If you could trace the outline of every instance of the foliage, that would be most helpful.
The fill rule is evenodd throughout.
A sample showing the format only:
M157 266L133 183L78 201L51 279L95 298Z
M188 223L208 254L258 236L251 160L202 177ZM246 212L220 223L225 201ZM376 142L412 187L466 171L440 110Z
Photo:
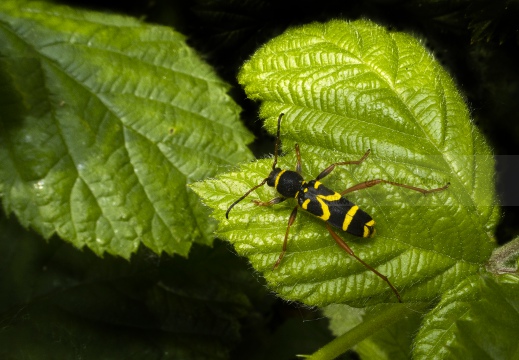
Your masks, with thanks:
M0 216L0 357L8 359L61 357L94 358L122 357L212 359L216 358L291 359L297 354L311 354L313 359L331 359L353 347L361 358L516 358L519 240L495 248L519 233L511 208L505 208L501 227L496 197L493 154L478 128L489 136L498 155L516 147L519 129L511 119L517 112L516 31L514 2L423 1L347 2L198 0L195 5L177 1L130 4L76 0L74 7L10 0L0 2L0 195L5 215ZM276 117L284 111L281 134L283 153L277 165L290 169L295 165L294 143L300 143L305 178L312 178L331 162L358 159L369 147L373 152L361 166L339 167L322 181L337 191L376 176L428 188L451 184L447 191L426 196L385 184L347 195L376 219L377 235L368 241L340 233L359 256L388 276L402 294L404 303L399 305L385 283L339 249L318 219L301 212L291 230L287 255L276 272L271 267L279 255L289 213L296 204L288 201L269 208L255 208L250 199L270 200L276 193L265 185L233 209L228 222L223 215L229 204L269 174L272 157L253 162L247 146L253 138L238 119L239 112L258 140L250 146L261 159L274 145L256 120L258 103L267 131L274 134ZM217 236L232 241L238 253L247 257L253 269L212 236L217 225ZM503 204L516 205L513 192L501 197ZM115 11L131 13L133 17L108 14ZM276 300L269 290L290 301ZM96 7L102 11L86 11L80 7Z
M1 73L4 107L1 124L0 171L0 188L4 208L8 214L14 212L24 226L31 226L47 238L55 233L79 247L86 246L101 256L105 252L128 258L142 243L156 252L178 253L186 256L193 241L210 244L212 224L207 221L207 212L185 184L215 174L220 167L251 158L245 144L252 139L238 121L239 109L226 93L228 87L185 43L183 36L167 28L145 25L133 19L61 8L50 9L44 3L19 6L16 1L2 2L0 21L3 25L1 33Z
M294 141L300 144L304 161L304 172L311 178L334 162L360 158L367 149L373 150L369 159L357 168L336 170L335 180L322 180L336 189L346 188L364 180L380 178L425 188L439 187L450 181L449 190L426 197L387 185L353 194L349 197L371 213L377 223L377 236L364 245L350 237L353 249L364 260L389 277L407 301L430 301L481 267L491 254L493 239L489 237L495 227L497 211L492 187L493 163L488 147L470 122L467 109L448 76L412 37L399 33L391 33L366 21L350 23L335 21L324 25L314 24L290 30L265 45L244 65L239 78L250 98L262 101L261 114L270 120L267 124L273 133L278 113L284 113L282 132L285 149L292 149ZM259 163L242 167L241 174L229 174L195 187L206 203L217 211L212 214L219 222L218 236L232 242L239 253L249 258L253 266L264 274L270 286L286 298L317 306L355 301L357 305L374 301L395 301L386 284L339 248L330 245L330 237L318 220L302 214L290 237L290 252L279 269L272 270L285 234L286 218L293 204L255 210L253 205L241 204L231 212L230 221L225 221L223 214L229 204L268 175L272 160L264 160ZM267 201L275 195L269 188L258 192L260 201ZM296 162L292 155L281 167L289 167Z

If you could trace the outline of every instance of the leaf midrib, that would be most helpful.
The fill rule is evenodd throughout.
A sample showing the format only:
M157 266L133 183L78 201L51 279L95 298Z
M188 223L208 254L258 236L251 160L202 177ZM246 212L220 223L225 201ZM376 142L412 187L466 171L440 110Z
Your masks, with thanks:
M455 177L458 186L456 187L465 190L464 184L445 157L445 153L441 151L435 141L433 141L420 123L413 115L413 113L407 104L403 100L400 93L396 91L396 90L392 83L388 82L385 76L367 62L360 56L354 55L342 48L337 44L331 41L327 38L323 37L326 42L333 45L342 52L344 52L356 58L381 79L396 96L404 107L415 125L419 128L424 135L423 137L436 149L437 155L440 155L445 168L449 169L449 175ZM470 200L471 206L469 207L476 210L472 212L465 210L473 225L478 228L480 234L485 234L490 238L483 228L482 222L475 219L473 214L477 214L478 218L483 215L477 211L475 200L467 190L466 195ZM390 37L393 42L393 46L392 48L399 52L394 39L394 34L390 33ZM465 203L458 198L458 203L460 204ZM445 100L443 90L441 94L443 100ZM360 48L363 44L358 43ZM441 78L436 80L441 82ZM358 119L357 119L357 121L363 121Z

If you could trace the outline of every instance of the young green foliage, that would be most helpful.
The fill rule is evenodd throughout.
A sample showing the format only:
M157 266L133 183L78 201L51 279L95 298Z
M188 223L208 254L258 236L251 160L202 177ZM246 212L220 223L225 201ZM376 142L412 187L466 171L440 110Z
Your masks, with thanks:
M13 212L24 226L31 226L47 238L55 233L79 247L87 246L97 254L110 253L128 258L141 243L155 251L187 255L192 242L211 243L213 226L197 196L185 185L215 174L220 167L249 160L252 155L245 145L253 139L238 120L239 108L226 93L228 87L186 44L183 35L164 27L151 26L130 18L76 10L44 3L26 3L9 0L0 3L0 193L6 213Z
M300 144L305 179L312 179L331 163L358 159L370 148L371 154L364 163L336 168L322 183L338 192L363 181L380 178L424 188L436 188L450 182L451 186L445 191L424 196L411 190L382 185L349 194L348 198L372 215L376 222L376 237L367 240L340 233L358 256L387 276L400 292L404 301L430 301L480 270L495 246L492 234L498 217L493 184L494 164L489 147L471 121L467 107L450 77L418 40L407 34L389 31L368 21L333 21L323 24L312 24L292 29L263 46L241 69L239 80L250 98L262 102L261 113L270 132L275 133L277 115L285 113L281 127L281 138L286 156L278 161L278 167L295 169L294 143ZM334 303L368 304L395 300L387 284L341 250L330 237L322 221L301 211L291 229L286 256L277 270L272 269L280 252L293 200L270 207L256 207L248 201L255 199L267 201L276 196L274 189L264 186L233 208L228 220L223 217L228 206L270 173L272 158L241 166L238 172L221 175L218 179L195 184L194 188L213 210L213 216L219 221L218 236L232 242L239 253L248 257L254 267L263 273L272 289L285 298L319 306Z
M474 275L466 279L455 288L445 294L440 302L423 320L423 325L416 337L413 352L413 359L450 359L454 358L481 359L516 359L519 353L517 338L519 331L519 277L515 274L508 274L497 277Z

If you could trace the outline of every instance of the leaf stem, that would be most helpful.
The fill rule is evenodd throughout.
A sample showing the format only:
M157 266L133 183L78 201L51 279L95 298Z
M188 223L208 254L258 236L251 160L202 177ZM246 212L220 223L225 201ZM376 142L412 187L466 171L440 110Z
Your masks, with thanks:
M306 359L313 360L330 360L334 359L366 338L372 335L378 331L387 327L401 320L411 313L418 311L423 311L427 308L427 303L418 303L414 304L405 303L401 304L395 304L387 310L376 315L368 319L354 328L333 340L311 355Z

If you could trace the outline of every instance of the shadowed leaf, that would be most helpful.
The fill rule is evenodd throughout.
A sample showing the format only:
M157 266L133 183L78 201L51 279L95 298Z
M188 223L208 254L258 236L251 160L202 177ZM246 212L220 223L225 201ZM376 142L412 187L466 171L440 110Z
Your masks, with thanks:
M210 244L214 225L207 220L207 213L187 184L215 174L223 167L252 158L246 145L252 138L238 120L239 108L226 93L228 87L186 44L183 36L169 28L147 25L131 18L55 7L47 3L20 4L16 1L3 1L0 8L0 98L2 109L0 120L0 192L6 213L14 212L23 225L32 227L48 238L55 233L79 247L87 246L99 255L107 252L128 258L141 243L156 252L177 253L186 256L193 241Z

